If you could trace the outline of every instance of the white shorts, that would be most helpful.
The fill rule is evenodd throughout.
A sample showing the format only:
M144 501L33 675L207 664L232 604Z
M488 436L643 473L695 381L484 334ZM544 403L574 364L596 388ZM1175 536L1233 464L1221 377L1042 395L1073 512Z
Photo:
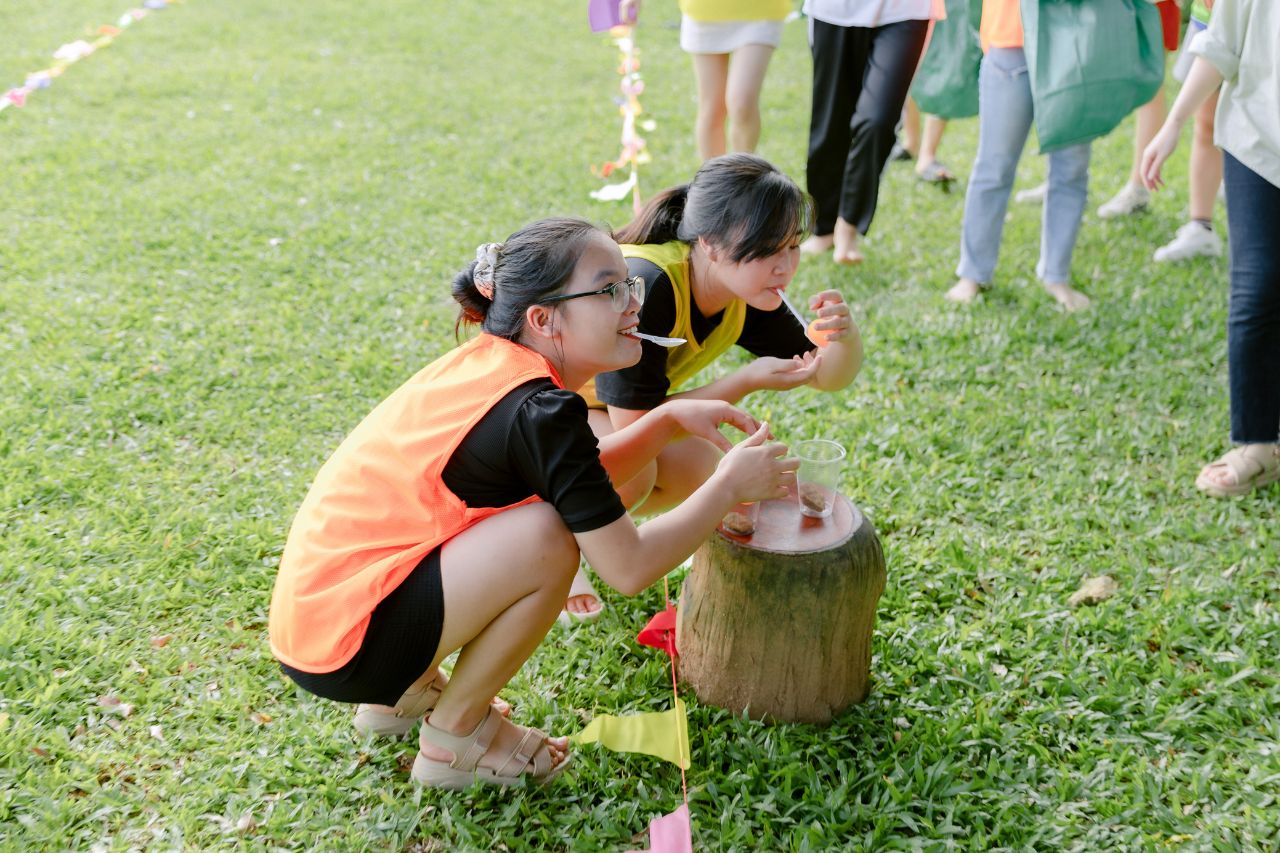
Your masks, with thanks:
M781 40L784 24L783 20L727 21L708 22L695 20L682 15L680 46L686 53L701 54L727 54L747 44L759 44L776 48Z

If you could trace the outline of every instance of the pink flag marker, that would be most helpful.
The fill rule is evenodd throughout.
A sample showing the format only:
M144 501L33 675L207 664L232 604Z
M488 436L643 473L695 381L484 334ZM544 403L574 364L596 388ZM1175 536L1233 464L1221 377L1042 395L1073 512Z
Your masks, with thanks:
M649 826L650 846L649 851L630 851L630 853L692 853L692 843L689 807L686 803L670 814L654 819Z

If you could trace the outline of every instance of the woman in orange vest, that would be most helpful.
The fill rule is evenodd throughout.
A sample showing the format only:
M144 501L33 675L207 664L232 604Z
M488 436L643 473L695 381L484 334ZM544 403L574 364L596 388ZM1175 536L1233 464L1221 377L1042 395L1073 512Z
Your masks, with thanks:
M574 392L597 373L630 365L641 356L635 332L644 282L630 277L618 245L604 232L580 220L551 219L522 228L502 244L486 244L452 286L465 323L480 323L481 334L424 368L374 409L322 466L291 527L270 605L270 642L285 672L304 689L328 699L358 704L357 727L366 732L402 735L423 718L412 778L426 785L457 789L479 781L501 785L553 779L569 763L568 741L508 722L495 696L538 646L561 610L581 552L606 582L625 594L637 594L689 556L736 502L781 496L797 462L749 415L722 401L679 400L598 441L590 430L585 402ZM631 478L673 439L684 434L702 435L727 451L710 480L677 509L636 528L611 484ZM734 448L717 431L726 422L750 435ZM462 650L449 681L437 669L446 655Z

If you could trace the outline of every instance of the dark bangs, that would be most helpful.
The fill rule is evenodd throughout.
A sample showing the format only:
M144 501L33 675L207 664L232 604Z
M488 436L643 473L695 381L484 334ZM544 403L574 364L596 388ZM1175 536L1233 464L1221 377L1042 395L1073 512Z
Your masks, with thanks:
M761 176L751 185L733 196L724 210L722 221L728 225L726 236L730 259L737 264L774 255L808 236L813 231L814 207L811 197L780 171L772 171Z

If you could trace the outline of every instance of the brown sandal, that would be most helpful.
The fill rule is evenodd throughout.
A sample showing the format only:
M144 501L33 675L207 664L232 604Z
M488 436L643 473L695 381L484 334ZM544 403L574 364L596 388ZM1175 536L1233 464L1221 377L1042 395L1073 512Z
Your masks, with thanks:
M505 721L492 705L484 718L469 735L457 736L433 727L429 720L424 721L420 734L420 743L447 749L455 755L452 761L429 759L420 750L413 765L412 778L421 785L452 790L465 790L475 782L505 786L520 785L526 777L538 784L546 784L562 773L573 757L568 753L558 764L553 765L545 733L535 728L525 728L523 737L496 770L479 767L478 762L487 752L499 728Z

